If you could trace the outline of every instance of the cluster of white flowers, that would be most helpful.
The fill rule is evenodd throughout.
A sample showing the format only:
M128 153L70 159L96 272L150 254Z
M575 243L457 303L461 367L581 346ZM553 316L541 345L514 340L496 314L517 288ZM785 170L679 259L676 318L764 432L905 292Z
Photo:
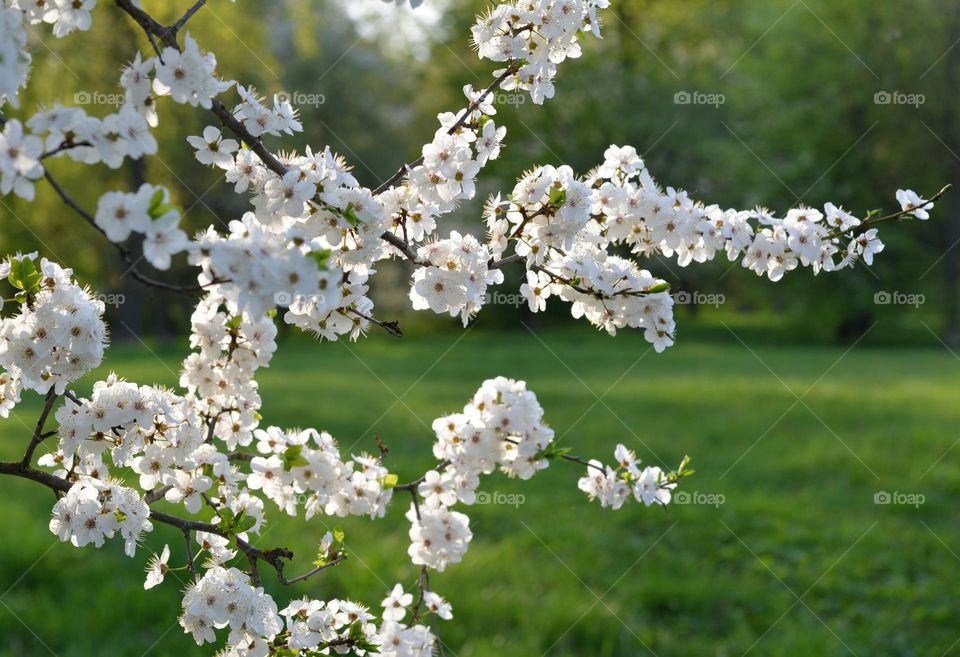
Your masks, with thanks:
M62 394L68 383L77 379L98 366L102 360L106 343L106 327L102 320L105 305L72 280L72 272L44 258L36 268L36 254L11 256L0 263L0 281L6 281L18 292L16 299L20 311L8 317L0 317L0 366L6 373L3 389L3 403L0 407L5 415L18 395L17 391L24 388L43 393L53 389Z
M522 176L513 190L506 217L517 231L522 229L523 240L517 244L517 252L537 264L542 264L552 250L571 250L577 237L586 226L591 216L591 187L577 179L570 166L565 165L558 168L547 166L536 168Z
M296 515L298 499L305 499L306 518L309 519L318 513L337 516L364 515L374 518L383 516L392 497L389 473L379 460L366 455L355 456L353 461L343 462L336 441L330 434L310 429L303 431L283 431L276 427L255 431L258 452L270 455L254 457L250 462L251 473L247 478L247 487L251 490L262 490L265 496L273 501L290 515Z
M672 498L672 493L681 477L693 473L687 469L689 460L685 458L676 472L667 472L656 466L641 467L635 453L620 443L615 450L616 468L606 466L597 460L589 461L586 475L578 481L579 488L586 493L591 500L599 500L601 506L619 509L632 494L636 500L647 506L655 505L665 506L669 504Z
M319 312L336 308L339 300L338 272L328 269L318 256L323 254L304 245L296 227L273 233L257 220L253 213L246 213L241 220L230 221L230 234L225 238L211 228L199 236L191 249L190 262L202 268L200 280L213 295L226 299L254 317L261 317L269 310L277 305L288 306L295 302L309 304Z
M134 490L115 483L91 481L76 482L53 507L49 528L62 541L70 541L74 546L81 547L91 543L98 547L102 546L105 540L119 531L125 542L125 551L128 556L134 556L137 543L142 533L151 531L153 527L149 520L150 508Z
M431 142L423 147L421 160L407 170L403 183L392 187L378 197L391 221L392 234L414 244L431 235L436 227L436 219L457 207L460 202L474 197L476 176L485 164L499 156L506 129L496 125L492 117L496 114L493 95L486 91L478 91L468 84L463 90L469 106L459 113L443 113L438 116L440 126ZM579 32L592 32L599 35L596 10L608 6L608 0L546 0L542 2L517 2L500 4L478 19L472 30L474 42L482 58L507 63L507 67L495 72L504 91L529 92L534 102L539 104L554 94L553 80L560 62L580 55ZM411 293L411 297L424 308L443 305L440 299L424 305L421 294ZM437 312L457 312L455 305Z
M175 481L176 468L197 468L192 459L194 451L203 444L204 436L195 410L188 401L164 389L138 385L124 381L112 374L95 384L90 399L81 398L65 403L56 413L60 441L57 451L42 458L40 464L59 468L57 476L103 481L109 479L109 466L102 458L108 453L114 466L121 467L130 466L139 477L140 489L150 491L162 484Z
M206 571L203 576L188 587L184 596L180 624L186 632L191 634L198 645L216 640L215 629L229 628L228 645L243 650L242 655L265 657L268 653L267 642L272 640L283 628L275 601L262 588L251 585L249 576L237 569L217 566Z
M348 335L355 340L368 329L370 316L373 310L373 301L366 295L370 288L367 284L368 275L355 270L343 276L339 289L323 287L324 294L320 296L299 296L294 298L284 316L285 321L324 339L335 341L342 335ZM332 310L327 302L328 298L337 299Z
M156 73L152 83L153 92L158 96L170 96L175 102L210 109L212 105L212 99L232 86L233 82L223 82L216 77L216 58L214 54L201 52L195 40L188 33L184 39L184 46L182 50L171 47L164 48L160 58L151 58Z
M432 425L437 437L433 452L442 465L436 470L428 471L418 483L416 494L423 497L423 503L411 507L406 516L411 523L409 554L414 564L426 566L441 571L448 565L460 561L472 537L468 516L448 508L459 502L469 505L475 503L480 474L490 474L498 467L509 476L528 479L549 464L545 451L552 443L554 432L543 421L543 411L534 393L527 390L524 382L498 377L484 382L462 412L437 418Z
M505 90L520 89L529 91L533 102L539 104L554 96L553 80L559 64L568 58L578 58L582 52L578 36L581 31L589 31L600 36L596 10L609 7L609 0L541 0L535 1L519 0L514 2L499 4L478 19L472 30L472 38L481 58L497 62L519 61L524 62L503 86Z
M339 655L351 644L374 646L379 643L376 625L372 622L374 617L363 605L348 600L332 599L327 602L305 598L291 602L280 614L285 617L287 634L286 639L286 647L301 654L326 654L331 645Z
M169 191L165 188L144 183L136 193L108 192L100 197L95 217L96 224L112 242L123 242L133 233L144 234L143 247L144 256L156 269L167 270L171 263L171 256L187 249L189 245L187 235L179 228L180 214L169 202Z
M230 450L249 445L253 440L253 433L259 423L260 397L254 375L259 368L268 366L276 349L276 326L268 317L251 315L240 311L235 304L210 294L199 302L191 318L191 347L196 351L184 359L179 383L191 396L200 400L200 410L213 427L212 434L221 439Z
M498 157L506 129L496 125L491 117L497 113L489 95L481 99L482 92L476 92L468 85L463 89L469 105L468 109L457 114L448 112L438 115L440 126L431 142L422 148L422 162L408 170L405 181L381 194L378 198L390 220L387 226L393 234L413 244L419 243L436 231L436 218L452 211L464 200L472 199L476 193L475 180L482 166Z
M0 8L0 105L8 102L15 108L19 106L19 91L26 83L29 75L31 56L26 49L27 41L27 34L24 28L21 13L16 7L3 4Z
M645 338L659 352L672 345L675 326L673 315L673 298L667 292L668 284L641 268L631 260L610 254L594 244L584 241L577 244L571 251L564 254L555 253L546 266L557 296L571 303L571 314L576 318L583 316L593 325L603 328L613 336L620 327L643 328Z
M413 563L431 568L441 572L449 565L461 561L473 536L469 526L469 519L465 514L443 507L418 509L412 505L406 516L411 523L409 534L411 544L408 549L408 553Z
M379 653L381 657L432 657L435 653L436 638L428 627L418 624L410 626L400 623L384 622L378 635Z
M435 457L448 464L455 480L458 499L467 504L473 504L473 494L478 484L478 475L491 473L497 466L509 476L528 479L549 464L541 453L553 442L554 432L543 420L543 410L533 392L527 390L525 382L498 377L484 382L461 413L444 416L434 421L432 426L437 438L433 449Z
M284 165L290 169L282 176L263 165L254 153L243 148L227 158L219 135L208 131L204 138L194 138L199 160L224 167L238 192L250 191L254 210L230 225L230 235L224 238L211 229L197 237L189 262L202 267L201 283L255 315L275 306L288 307L284 320L329 340L348 333L354 339L367 329L373 309L366 284L374 262L390 255L381 237L390 221L369 190L360 187L343 160L329 150L288 158ZM217 144L215 156L209 144ZM284 108L288 101L276 101Z
M290 135L302 131L302 126L297 117L297 112L293 107L288 99L277 95L273 95L273 106L268 108L252 88L245 88L238 85L238 92L241 97L242 101L234 111L235 116L243 122L244 126L252 136L259 137L265 134L279 136L283 133Z
M471 316L483 305L488 285L503 282L503 273L499 270L488 270L489 251L471 235L464 236L453 230L450 237L421 247L418 252L418 259L426 265L414 271L410 297L414 309L429 309L437 313L449 312L451 316L460 315L465 327Z
M862 222L838 206L827 203L822 211L802 206L792 209L781 219L765 208L746 211L727 209L694 201L683 191L668 187L665 192L657 185L632 147L611 146L606 152L604 164L586 177L593 190L592 210L606 244L624 243L630 246L635 254L646 257L655 254L675 258L680 266L711 260L718 253L725 253L731 261L740 260L743 266L774 281L801 265L816 273L849 267L859 259L872 264L872 256L883 248L874 228L855 235ZM900 190L897 197L912 193L909 209L933 207L911 192Z
M75 161L90 164L102 163L113 169L119 168L126 157L137 159L157 152L158 144L150 129L147 119L130 103L126 103L116 112L101 118L90 116L80 107L64 107L58 104L35 114L27 121L27 125L35 135L42 136L48 152L56 156L66 155Z
M30 24L46 23L52 25L52 30L55 36L59 38L67 35L76 30L85 31L89 29L92 23L91 12L97 4L97 0L10 0L7 4L12 9L19 9Z
M802 264L816 273L851 267L858 259L872 265L874 255L884 249L876 230L830 202L823 211L802 207L790 210L782 220L763 207L752 211L724 210L692 200L685 191L668 188L664 192L651 177L634 148L613 146L606 151L604 163L578 180L568 167L539 167L522 176L507 200L492 196L485 209L492 257L501 258L512 239L515 243L515 256L525 260L529 273L521 291L533 312L543 311L551 295L570 302L573 317L582 317L613 334L621 327L643 328L647 339L659 352L674 343L673 299L667 283L639 267L633 260L609 253L608 249L625 243L637 257L661 256L675 258L680 267L713 259L719 252L775 282ZM903 211L924 220L933 204L909 190L899 190L897 196Z
M23 126L17 119L11 119L3 127L0 137L0 193L7 194L12 191L25 200L32 200L35 196L34 181L43 176L43 168L39 160L43 149L43 142L39 137L24 133Z

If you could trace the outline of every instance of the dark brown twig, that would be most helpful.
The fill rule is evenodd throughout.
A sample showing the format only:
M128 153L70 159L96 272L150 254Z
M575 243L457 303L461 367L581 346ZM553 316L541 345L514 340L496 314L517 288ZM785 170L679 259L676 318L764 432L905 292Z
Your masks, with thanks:
M47 392L43 408L37 422L34 433L22 459L21 458L20 466L25 469L29 466L31 462L36 449L43 440L57 432L44 433L44 429L46 422L59 395L56 393L55 388L51 387L51 389Z

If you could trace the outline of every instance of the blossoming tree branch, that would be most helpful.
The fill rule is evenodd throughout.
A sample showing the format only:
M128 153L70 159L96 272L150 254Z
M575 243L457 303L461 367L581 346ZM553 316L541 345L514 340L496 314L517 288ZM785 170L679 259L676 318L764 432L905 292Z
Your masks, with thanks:
M609 332L638 328L658 352L674 344L671 284L640 266L653 254L673 258L682 267L721 255L775 281L798 266L828 273L871 261L883 248L877 224L925 218L942 191L926 199L907 189L896 192L899 209L856 216L837 205L792 208L782 218L765 209L720 209L658 184L632 146L610 146L591 171L579 175L566 166L536 166L521 174L514 189L487 200L477 235L442 230L441 219L475 196L479 171L499 155L507 130L496 123L496 89L527 94L538 106L553 97L559 65L579 55L583 37L601 37L600 19L611 0L522 0L495 5L476 20L471 37L480 58L495 62L488 88L464 87L464 107L438 115L440 127L417 159L372 190L359 184L346 160L324 147L283 155L281 137L302 130L297 112L283 97L264 98L242 82L218 78L216 57L185 29L207 0L195 1L172 26L159 23L134 0L95 9L96 0L4 0L0 17L0 192L30 200L46 184L79 218L96 228L143 284L198 296L191 322L191 352L183 361L178 390L129 382L112 373L84 391L71 384L100 365L108 343L103 304L62 265L33 254L7 254L0 265L0 417L7 417L26 392L42 396L43 407L19 461L0 462L0 474L31 480L56 492L49 530L79 548L121 539L130 558L149 551L144 589L160 586L172 570L190 574L178 622L197 642L221 645L222 656L251 657L329 654L428 656L439 647L435 619L452 619L451 603L430 588L430 575L462 560L472 538L468 516L458 509L474 504L481 477L497 471L526 480L555 461L586 468L577 485L592 499L615 510L629 501L664 507L690 467L685 457L673 472L641 464L634 453L619 445L610 464L575 456L557 445L537 398L522 382L501 377L483 382L462 410L433 421L435 468L404 484L390 471L386 451L347 455L327 432L266 426L255 374L271 362L279 319L326 340L362 337L372 325L399 335L399 326L377 319L367 283L384 259L406 260L412 267L409 295L413 308L460 317L465 325L482 309L489 286L502 284L507 266L526 269L521 291L535 313L551 299L571 305L571 314ZM211 119L202 135L184 137L202 164L222 169L235 192L249 199L251 209L222 232L213 225L190 238L167 189L148 184L133 192L105 189L95 208L82 208L49 168L59 158L112 169L158 151L153 132L167 102L191 105ZM323 535L315 559L298 559L285 547L260 544L268 506L308 523L315 515L383 517L397 496L408 509L411 581L396 585L378 607L344 599L275 601L262 584L266 576L286 585L313 577L348 560L341 532ZM152 44L119 71L125 105L102 118L60 104L28 114L20 107L19 94L30 78L26 26L47 24L55 36L79 40L99 11L123 11ZM142 234L142 258L163 272L179 257L198 269L196 286L178 287L140 269L141 254L124 245L132 234ZM146 547L156 523L172 526L183 534L186 563L171 562L169 545Z

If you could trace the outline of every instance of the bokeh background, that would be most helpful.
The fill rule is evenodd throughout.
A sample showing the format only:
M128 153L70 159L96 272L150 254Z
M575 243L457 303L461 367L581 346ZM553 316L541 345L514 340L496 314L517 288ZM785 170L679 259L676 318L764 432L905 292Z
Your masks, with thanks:
M960 534L955 509L960 479L954 448L960 442L958 289L960 194L944 198L930 221L883 227L887 248L874 265L816 278L799 270L776 285L723 261L684 269L654 260L648 267L703 303L678 306L678 345L658 356L636 333L610 337L573 322L562 303L535 317L509 304L490 304L466 332L444 318L407 311L407 270L399 263L384 265L373 290L379 317L402 322L405 339L375 334L357 344L319 343L285 330L273 365L260 376L267 424L326 428L353 450L373 450L375 432L390 446L390 464L406 481L430 465L431 418L459 408L484 378L500 374L528 380L563 444L586 456L605 455L623 441L648 463L674 465L687 453L695 459L686 501L665 511L632 506L614 514L588 503L575 485L581 469L556 466L523 484L491 476L482 490L518 503L469 508L475 536L466 560L435 577L434 588L452 600L456 619L440 628L447 654L457 657L689 656L758 654L927 656L960 654ZM506 150L481 176L479 198L445 221L440 231L478 226L479 206L488 193L512 188L516 176L531 165L568 163L581 172L599 163L607 144L634 144L657 180L726 207L841 204L857 213L895 207L894 190L905 186L930 196L947 183L960 184L960 3L943 0L687 0L622 0L604 14L604 40L587 39L583 57L562 66L553 102L502 106L499 119L509 128ZM353 163L359 180L373 186L415 156L436 127L436 113L462 106L462 85L485 86L492 67L478 61L468 44L469 25L486 2L427 0L417 11L369 0L241 0L210 3L191 20L190 30L204 48L216 52L221 73L270 93L287 92L298 106L306 131L273 148L330 145ZM116 542L100 550L63 547L46 528L52 497L29 482L2 481L0 490L0 655L208 656L175 625L181 582L142 592L143 555L127 560ZM49 188L39 185L37 202L0 198L0 252L35 250L73 266L81 278L115 301L108 314L115 344L102 369L142 382L174 385L187 342L189 300L138 285L98 234L68 211ZM217 172L199 166L184 138L209 124L206 113L167 102L161 106L160 156L117 171L53 162L58 180L88 208L106 190L135 188L144 180L169 186L193 229L230 221L247 207ZM92 30L58 42L37 28L30 40L35 66L23 105L92 103L91 114L113 112L119 64L148 46L135 26L108 2L100 3ZM376 606L395 581L412 582L403 509L396 505L385 521L343 520L352 559L324 577L275 593L282 602L296 595L351 596ZM327 528L322 518L303 526L274 514L265 542L289 546L305 559ZM0 459L21 454L40 404L29 397L0 428ZM171 22L187 4L144 0L151 13ZM181 550L180 535L160 526L150 540ZM186 283L194 273L182 262L164 276ZM503 292L520 285L514 272Z

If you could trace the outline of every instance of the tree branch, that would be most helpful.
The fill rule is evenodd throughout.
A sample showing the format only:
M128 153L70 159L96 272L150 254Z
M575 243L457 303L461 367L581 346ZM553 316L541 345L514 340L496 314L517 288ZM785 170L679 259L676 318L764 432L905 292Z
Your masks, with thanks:
M457 121L448 129L447 134L453 134L466 124L470 116L483 102L489 95L499 88L504 81L518 70L516 63L511 63L463 112ZM393 175L378 186L373 192L375 196L384 192L404 177L408 171L423 164L424 160L422 154L419 158L408 164L404 164Z
M94 217L74 200L53 177L48 170L44 167L44 176L66 205L87 222L115 247L123 260L129 267L128 271L133 278L146 285L160 289L186 295L192 295L203 291L208 287L203 285L189 286L178 286L154 279L141 272L136 266L136 262L128 249L120 243L113 242L107 237L106 233L96 222ZM217 284L223 281L218 281L209 285Z
M23 468L27 468L30 464L36 449L42 441L53 434L44 432L45 424L54 405L59 396L52 386L51 389L47 392L43 408L37 422L34 433L22 459L19 465Z
M223 530L220 526L207 522L179 517L151 509L150 519L179 529L187 536L194 531L203 531L234 540L237 546L251 562L252 577L259 577L257 561L264 561L276 571L278 580L282 584L287 585L302 581L328 568L341 563L347 559L344 555L321 567L317 567L300 576L288 579L283 575L284 561L294 559L294 553L285 547L261 549L242 539ZM19 462L0 461L0 475L8 475L31 480L41 484L60 494L66 494L74 484L70 481L55 476Z
M212 101L211 111L221 122L227 128L253 151L267 168L282 177L290 170L270 150L266 148L259 137L254 137L221 101L215 98ZM180 50L175 34L183 25L205 2L199 0L173 27L164 26L134 4L133 0L114 0L116 5L134 19L152 41L155 35L165 46ZM451 135L465 125L471 115L489 95L499 88L507 78L518 70L518 63L511 63L463 112L459 118L447 132ZM406 240L386 230L379 237L394 247L408 260L417 265L423 265L418 260L416 252ZM403 178L407 171L423 163L422 156L413 162L400 168L393 176L382 183L372 192L375 197ZM153 44L159 56L161 51Z
M205 5L207 0L198 0L183 14L184 15L173 24L169 29L172 33L174 39L179 31L186 23L199 9Z

